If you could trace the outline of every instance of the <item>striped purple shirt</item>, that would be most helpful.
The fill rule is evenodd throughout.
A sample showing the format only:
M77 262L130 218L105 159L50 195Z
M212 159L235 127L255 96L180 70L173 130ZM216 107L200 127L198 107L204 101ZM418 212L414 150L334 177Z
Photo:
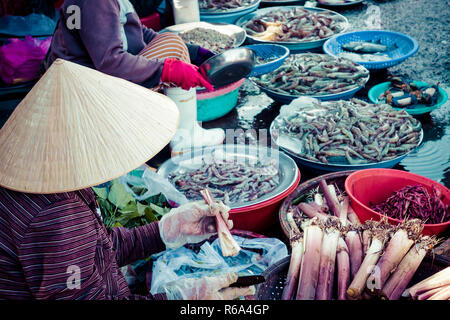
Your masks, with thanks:
M154 223L141 227L130 229L119 227L107 231L96 211L96 202L92 189L86 189L75 192L45 195L30 194L14 192L0 187L0 299L141 299L166 299L164 294L141 296L131 294L124 277L120 271L120 267L166 249L159 235L158 223Z

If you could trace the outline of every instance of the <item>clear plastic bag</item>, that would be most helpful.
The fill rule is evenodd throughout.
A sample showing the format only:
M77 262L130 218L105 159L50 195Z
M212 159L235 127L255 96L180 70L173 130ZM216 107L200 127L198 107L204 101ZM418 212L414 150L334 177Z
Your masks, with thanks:
M127 191L132 194L137 201L142 201L159 194L163 194L169 202L171 206L176 207L187 203L188 199L171 184L167 179L146 167L141 167L137 170L144 171L141 178L130 173L118 178L119 182L124 185ZM136 187L146 188L147 190L144 194L140 195L136 194L130 187L130 185Z
M221 251L218 239L211 242L204 242L197 254L194 250L184 247L173 250L167 250L159 254L152 256L153 264L151 290L152 294L163 292L164 285L172 281L187 278L199 278L203 276L216 276L228 272L237 272L240 276L247 275L259 275L271 265L288 255L288 251L286 245L278 239L274 238L260 238L250 239L237 236L233 236L242 249L238 255L234 257L223 257Z

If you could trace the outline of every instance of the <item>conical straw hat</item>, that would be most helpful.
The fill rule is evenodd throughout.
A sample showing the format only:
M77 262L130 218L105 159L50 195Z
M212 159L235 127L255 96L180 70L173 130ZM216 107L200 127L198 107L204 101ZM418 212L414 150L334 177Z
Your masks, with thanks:
M179 113L176 105L170 98L125 80L107 75L95 70L73 63L58 58L18 106L0 131L0 186L20 192L45 194L73 191L97 185L116 178L138 167L151 158L170 142L178 127Z

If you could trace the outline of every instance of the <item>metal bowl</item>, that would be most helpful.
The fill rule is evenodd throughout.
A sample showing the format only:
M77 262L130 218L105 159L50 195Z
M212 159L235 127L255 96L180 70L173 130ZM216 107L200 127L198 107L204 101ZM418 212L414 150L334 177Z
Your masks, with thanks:
M171 26L159 31L159 33L170 32L177 34L198 28L210 29L221 33L228 36L232 37L234 40L233 48L237 48L243 44L246 38L246 31L242 28L233 24L221 23L197 22L193 22L191 23L187 23L175 25Z
M370 76L369 71L365 67L354 62L348 59L342 58L340 59L346 60L351 63L354 63L357 68L361 71L366 71L368 76L357 86L355 82L355 87L341 92L329 94L319 94L309 95L303 94L295 95L284 93L278 92L270 88L262 86L255 81L255 78L250 78L255 84L257 86L270 97L274 100L280 103L285 104L289 104L293 100L298 98L302 96L306 96L317 99L323 101L345 100L353 97L355 93L362 89L369 80ZM299 54L290 55L292 56L299 57L315 55L325 56L329 58L328 63L334 63L332 62L338 58L322 54L312 53L303 53Z
M212 57L207 60L199 67L199 71L213 86L218 87L228 85L248 76L252 71L256 59L255 54L251 49L243 47L231 49Z
M169 174L181 170L188 170L192 168L196 168L204 161L210 161L211 157L222 159L236 159L237 161L274 160L278 163L279 176L280 180L278 185L274 190L255 200L244 203L230 203L230 217L234 224L234 228L256 232L261 232L278 223L278 210L284 198L294 191L301 179L301 174L294 160L277 149L259 146L229 144L225 145L202 148L196 148L168 160L159 168L158 173L167 178Z
M220 10L199 9L200 15L205 16L209 16L220 15L236 13L244 11L247 11L255 9L260 5L261 0L254 0L249 4L248 5L230 9Z
M326 0L317 0L318 4L323 6L330 7L344 7L353 6L357 4L359 4L363 2L363 0L356 0L351 2L341 3L331 3Z
M261 2L261 6L266 6L264 7L273 6L294 5L304 5L306 1L307 0L271 0L273 1L267 0L262 0Z
M285 144L284 146L279 144L279 137L280 135L277 128L275 128L276 124L280 116L277 116L270 126L270 134L275 144L279 146L282 150L294 158L298 165L306 168L314 172L322 174L325 173L349 170L358 170L376 168L392 168L420 146L423 140L424 134L423 129L421 129L420 137L416 147L405 153L393 159L376 162L370 162L368 163L351 165L346 162L335 162L326 164L319 161L312 161L301 156L303 155L294 151ZM294 146L299 141L294 138L289 137L284 135L288 144Z
M183 170L187 171L202 164L203 161L210 161L215 158L220 159L236 159L236 161L245 161L258 159L262 161L275 160L279 166L280 181L278 186L271 192L255 200L244 203L234 203L230 204L230 208L235 211L243 208L258 204L278 196L291 187L299 176L299 171L293 159L276 149L266 147L238 144L227 144L218 146L201 148L195 148L170 159L163 163L158 170L157 173L167 178L171 173Z

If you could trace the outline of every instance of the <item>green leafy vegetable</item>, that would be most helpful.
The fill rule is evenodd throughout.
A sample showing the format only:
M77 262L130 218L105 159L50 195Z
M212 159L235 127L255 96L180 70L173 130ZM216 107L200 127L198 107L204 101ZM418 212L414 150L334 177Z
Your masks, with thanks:
M142 201L137 201L117 179L110 182L109 186L92 188L95 194L105 226L109 228L120 226L131 228L143 225L160 220L162 216L171 210L166 198L161 194L150 197ZM143 195L148 189L144 188L130 186L137 195Z

